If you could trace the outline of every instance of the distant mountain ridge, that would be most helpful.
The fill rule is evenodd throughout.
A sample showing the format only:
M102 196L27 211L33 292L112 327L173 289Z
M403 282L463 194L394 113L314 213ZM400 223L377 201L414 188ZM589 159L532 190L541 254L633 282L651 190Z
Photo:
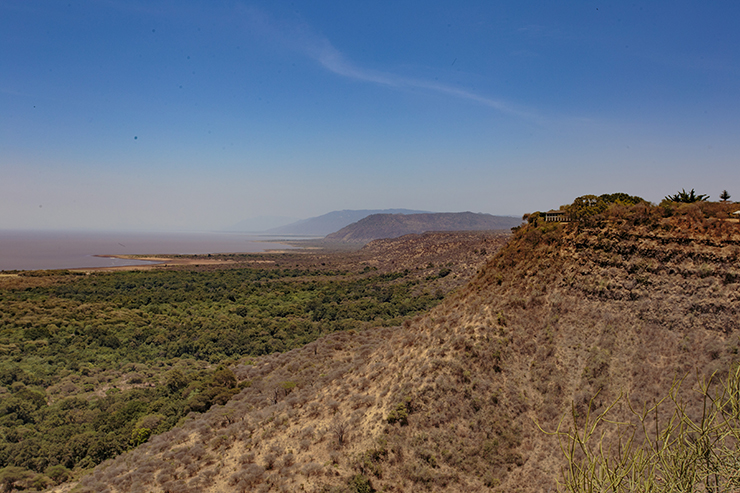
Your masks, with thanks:
M417 234L432 231L469 231L509 229L522 223L520 218L505 216L496 216L484 213L463 212L459 213L434 213L404 214L373 214L324 237L327 241L365 243L377 239L395 238L408 234Z
M386 209L384 210L348 210L334 211L323 215L302 220L283 226L270 229L264 232L277 235L295 235L324 236L337 231L368 216L375 214L411 214L428 213L428 211L422 211L403 209Z

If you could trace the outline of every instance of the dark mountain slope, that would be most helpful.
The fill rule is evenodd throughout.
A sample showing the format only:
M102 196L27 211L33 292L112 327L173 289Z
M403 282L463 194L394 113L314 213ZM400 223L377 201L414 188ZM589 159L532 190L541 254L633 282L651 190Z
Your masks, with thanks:
M703 206L657 207L641 204L631 207L616 206L578 223L544 223L534 216L469 284L428 314L401 328L334 334L289 353L262 358L237 370L240 379L252 385L227 404L199 417L104 466L83 481L80 491L374 491L552 491L563 461L557 441L536 428L534 421L551 430L572 407L581 420L591 400L600 409L624 392L636 406L663 396L678 375L723 373L737 357L739 328L740 232L738 225L710 216L721 215ZM690 414L702 411L687 382L685 396ZM629 420L628 406L622 406L615 417Z
M293 223L268 230L266 233L278 235L299 235L324 236L373 214L414 214L426 212L421 211L402 209L387 209L383 210L349 210L335 211L319 216L298 221Z
M384 238L394 238L408 234L416 234L431 231L464 231L487 230L506 230L521 224L521 220L513 217L467 212L460 213L439 213L417 214L375 214L367 217L326 236L326 241L354 242L365 243L375 239Z

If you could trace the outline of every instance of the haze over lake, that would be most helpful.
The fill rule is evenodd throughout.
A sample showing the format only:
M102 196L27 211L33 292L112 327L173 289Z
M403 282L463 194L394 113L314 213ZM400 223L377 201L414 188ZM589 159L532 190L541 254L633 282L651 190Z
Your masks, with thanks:
M0 270L22 270L106 267L148 264L144 261L101 257L103 255L205 254L210 253L254 253L274 249L284 249L295 248L288 245L272 242L285 237L263 236L253 234L205 232L200 233L108 232L46 231L2 230L0 234Z

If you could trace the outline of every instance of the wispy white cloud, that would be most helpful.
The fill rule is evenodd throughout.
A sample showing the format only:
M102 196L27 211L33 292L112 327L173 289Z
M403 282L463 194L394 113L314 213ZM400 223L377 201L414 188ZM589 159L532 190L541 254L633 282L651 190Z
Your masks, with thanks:
M408 77L392 73L367 69L359 66L349 60L324 37L317 33L302 21L278 21L273 19L263 11L248 7L244 11L250 27L256 34L269 37L296 51L303 53L329 71L340 76L399 89L421 89L444 94L485 106L506 114L533 121L540 121L541 117L531 110L519 107L511 103L476 93L463 88L423 79Z

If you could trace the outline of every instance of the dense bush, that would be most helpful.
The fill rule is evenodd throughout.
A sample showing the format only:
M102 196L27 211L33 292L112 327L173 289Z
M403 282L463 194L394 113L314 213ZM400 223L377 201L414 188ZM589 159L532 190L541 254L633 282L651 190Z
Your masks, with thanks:
M405 273L350 275L346 273L288 269L233 269L212 271L179 270L97 273L86 276L47 276L35 287L0 290L0 438L0 466L6 484L26 485L39 475L51 482L63 477L62 471L86 469L149 440L150 436L170 429L190 412L203 412L216 404L224 404L250 381L239 384L228 365L245 356L256 356L300 347L330 332L380 325L394 325L438 303L439 296L417 292L416 282L404 279ZM280 387L280 399L290 393L297 384L287 381ZM17 471L29 471L28 478Z

